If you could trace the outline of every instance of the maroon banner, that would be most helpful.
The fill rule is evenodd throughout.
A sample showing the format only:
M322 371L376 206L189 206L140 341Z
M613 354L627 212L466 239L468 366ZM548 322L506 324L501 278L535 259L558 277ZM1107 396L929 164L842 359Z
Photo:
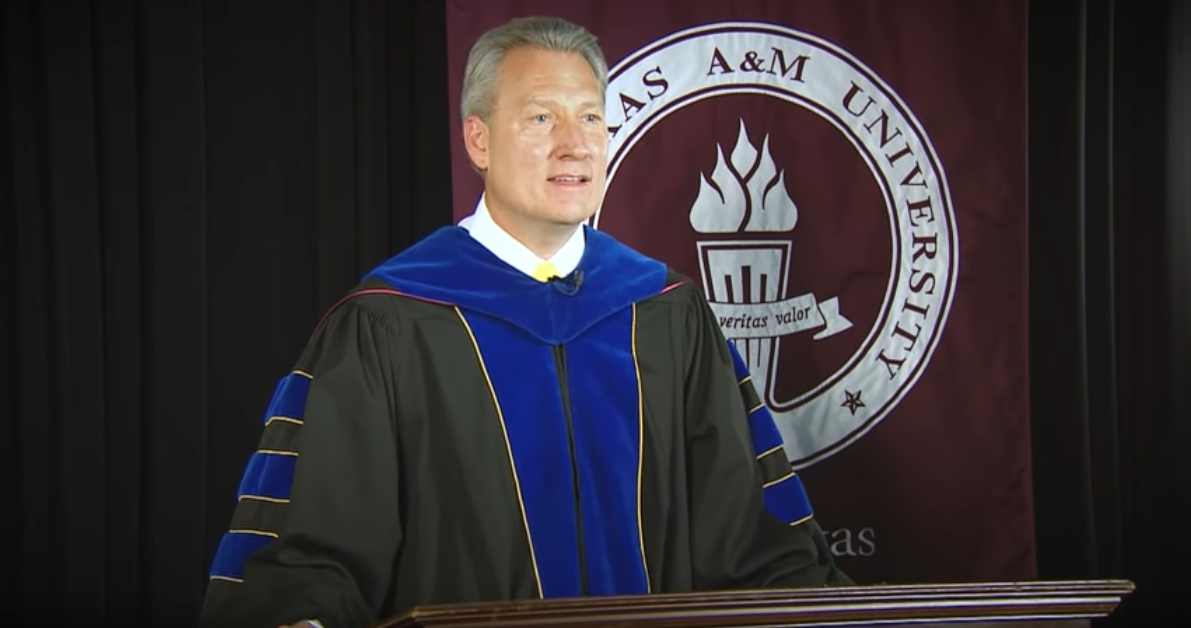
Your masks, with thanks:
M468 48L482 32L518 15L557 15L588 27L600 40L611 67L607 112L612 133L607 198L591 225L701 281L725 332L740 348L784 438L790 460L800 473L842 568L861 582L910 582L1033 578L1035 569L1028 406L1027 281L1026 2L751 0L601 0L571 1L456 0L448 4L451 103L456 110ZM471 213L483 186L467 162L457 122L452 136L455 215Z

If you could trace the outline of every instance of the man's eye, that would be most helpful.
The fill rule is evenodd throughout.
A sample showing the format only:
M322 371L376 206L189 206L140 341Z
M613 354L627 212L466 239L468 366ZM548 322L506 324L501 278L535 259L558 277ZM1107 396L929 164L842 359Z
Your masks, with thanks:
M536 122L544 123L548 122L549 118L548 114L539 114L533 117Z

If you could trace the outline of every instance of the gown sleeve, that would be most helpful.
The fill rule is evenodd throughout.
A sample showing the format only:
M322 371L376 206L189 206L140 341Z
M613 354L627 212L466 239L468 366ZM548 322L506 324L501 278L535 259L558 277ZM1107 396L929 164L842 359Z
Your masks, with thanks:
M295 369L280 381L267 410L257 450L251 455L242 476L232 520L214 556L199 625L214 628L270 628L304 620L316 620L326 628L361 628L376 623L391 591L393 564L402 539L399 506L397 443L394 431L395 374L392 361L396 322L360 305L369 298L360 298L333 311L312 338Z
M707 302L692 289L694 303L688 317L688 359L685 389L687 416L687 456L690 473L691 538L696 587L702 590L849 585L853 583L836 565L822 531L816 521L804 488L781 448L781 437L770 414L761 402L744 363L734 346L726 340Z

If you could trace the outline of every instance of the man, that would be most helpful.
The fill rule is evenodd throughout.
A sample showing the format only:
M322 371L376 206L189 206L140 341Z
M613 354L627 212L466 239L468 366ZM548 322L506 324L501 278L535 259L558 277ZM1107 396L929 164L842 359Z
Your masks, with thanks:
M777 431L695 283L584 225L603 200L608 133L603 114L607 67L593 37L583 29L556 19L512 21L479 39L468 60L462 103L465 145L486 189L475 214L459 225L442 229L377 268L323 318L292 373L283 379L268 410L260 446L245 471L233 520L214 560L203 616L204 625L262 627L301 622L333 628L361 628L420 604L848 583L833 563L799 483L783 455Z

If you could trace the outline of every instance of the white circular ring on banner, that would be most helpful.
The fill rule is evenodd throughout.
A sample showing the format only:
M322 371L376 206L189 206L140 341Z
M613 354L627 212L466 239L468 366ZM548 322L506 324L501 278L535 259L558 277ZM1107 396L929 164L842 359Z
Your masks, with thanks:
M634 51L610 70L606 115L611 132L607 186L611 190L619 167L633 148L653 127L675 111L706 99L735 94L762 94L803 107L832 124L863 158L882 194L889 220L892 256L884 301L872 327L843 366L821 378L814 387L792 399L779 399L776 387L781 336L806 331L821 339L846 330L852 325L837 298L809 294L791 297L785 293L791 238L798 211L764 146L758 151L749 141L742 118L737 146L729 158L755 159L772 179L733 191L714 184L714 200L706 179L688 218L696 232L718 234L716 239L698 243L703 288L721 320L766 320L766 327L724 327L724 334L739 345L747 342L753 355L763 355L751 374L783 437L788 457L795 468L805 468L838 452L867 433L891 412L919 380L937 346L951 308L958 272L958 234L950 194L941 162L920 123L899 96L870 69L842 48L807 33L768 23L723 21L676 32ZM748 303L722 298L715 279L749 265L775 277L770 294ZM742 208L732 201L750 195L757 200L744 225ZM721 236L737 232L742 238L728 243ZM591 219L598 230L603 207ZM715 172L724 167L723 149Z

